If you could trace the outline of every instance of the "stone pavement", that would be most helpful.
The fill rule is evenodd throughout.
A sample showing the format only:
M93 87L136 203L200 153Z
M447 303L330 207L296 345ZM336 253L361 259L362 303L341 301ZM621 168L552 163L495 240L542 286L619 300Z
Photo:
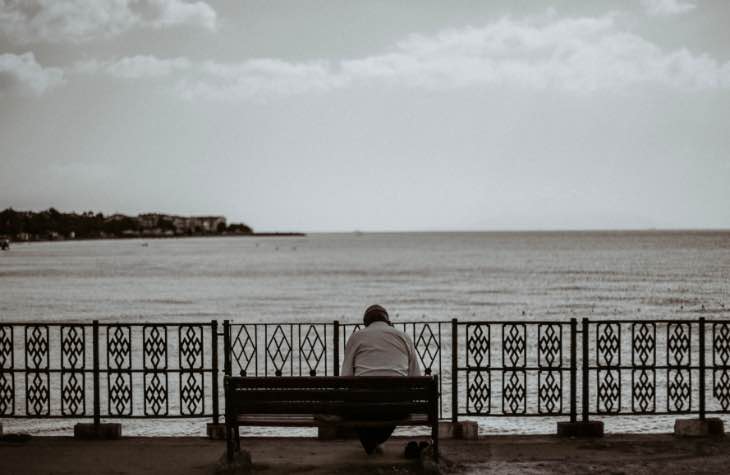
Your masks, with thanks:
M441 472L446 473L481 473L508 474L569 473L650 474L727 473L730 466L730 438L679 439L667 434L648 435L610 435L600 439L560 439L554 436L489 436L476 441L443 440ZM26 441L0 441L0 475L50 474L176 474L212 474L224 450L224 442L199 438L125 438L115 441L81 441L66 437L34 437ZM241 443L252 454L254 473L275 474L295 473L316 474L408 474L421 472L420 465L401 457L407 438L395 438L386 443L383 455L367 457L355 440L322 441L306 438L245 438Z

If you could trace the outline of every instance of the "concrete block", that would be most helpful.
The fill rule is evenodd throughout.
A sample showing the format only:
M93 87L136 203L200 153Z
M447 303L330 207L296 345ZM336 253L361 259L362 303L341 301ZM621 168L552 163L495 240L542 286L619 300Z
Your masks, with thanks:
M469 440L478 440L478 424L474 421L460 421L455 423L450 421L440 421L438 426L439 438L447 438Z
M215 440L226 440L225 424L221 423L206 423L206 431L208 438Z
M4 442L15 443L21 444L29 441L33 438L29 433L14 433L4 434L0 435L0 441Z
M92 423L77 423L74 427L74 438L79 439L88 439L113 440L121 438L122 432L120 423L102 423L97 425Z
M674 431L674 435L680 437L696 437L719 436L724 435L724 430L723 421L718 418L707 418L703 420L699 419L677 419L675 422Z
M588 421L586 422L557 422L557 435L560 437L604 437L604 425L602 421Z
M459 423L461 426L461 439L466 440L478 440L479 434L479 430L477 421L462 421Z
M228 462L225 451L217 463L214 471L215 475L247 475L251 473L253 468L251 456L249 452L242 449L242 450L234 453L234 457L232 462Z
M439 439L456 438L454 433L458 430L459 423L454 423L450 421L439 421L438 426Z

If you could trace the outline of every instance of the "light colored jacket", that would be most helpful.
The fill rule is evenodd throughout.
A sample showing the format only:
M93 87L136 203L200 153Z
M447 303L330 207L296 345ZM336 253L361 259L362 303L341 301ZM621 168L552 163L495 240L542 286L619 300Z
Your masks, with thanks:
M376 321L355 333L348 339L341 372L341 376L421 376L421 370L418 363L418 359L412 339L404 332L395 328L384 322Z

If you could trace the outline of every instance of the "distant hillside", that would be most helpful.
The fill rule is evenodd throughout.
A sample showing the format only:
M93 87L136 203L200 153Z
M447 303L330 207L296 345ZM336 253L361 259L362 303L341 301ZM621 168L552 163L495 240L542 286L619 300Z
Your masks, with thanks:
M164 237L218 235L253 235L253 229L242 223L227 224L225 216L192 216L188 217L155 213L141 214L135 217L117 214L107 216L89 211L81 213L62 213L53 208L41 212L25 211L18 211L8 208L0 213L0 235L5 235L16 241L67 239L83 239L145 237Z

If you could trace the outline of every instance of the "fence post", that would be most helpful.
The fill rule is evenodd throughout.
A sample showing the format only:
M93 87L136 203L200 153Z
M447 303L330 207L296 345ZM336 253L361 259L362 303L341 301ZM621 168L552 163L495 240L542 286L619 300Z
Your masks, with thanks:
M100 371L99 354L99 321L94 319L92 327L93 359L93 421L97 431L99 430L100 420L100 392L99 375Z
M577 382L577 318L571 318L570 323L570 402L570 422L575 423L577 419L577 396L576 392Z
M219 393L218 374L219 370L218 351L218 335L217 328L218 324L216 320L211 320L211 344L212 366L212 383L213 405L213 424L219 424Z
M336 319L333 323L333 376L340 376L340 360L339 349L340 327L340 322Z
M232 376L231 351L231 345L230 338L231 340L230 329L230 321L225 319L223 324L224 328L224 375L228 376Z
M453 317L451 324L451 344L452 348L451 363L451 384L452 422L457 424L458 420L458 320Z
M705 420L705 416L706 380L705 382L706 377L705 373L706 369L705 352L706 354L705 343L705 318L700 316L699 323L699 348L700 352L699 357L699 419L701 420Z
M582 422L588 422L589 418L589 322L587 318L583 318L582 323L582 404Z

